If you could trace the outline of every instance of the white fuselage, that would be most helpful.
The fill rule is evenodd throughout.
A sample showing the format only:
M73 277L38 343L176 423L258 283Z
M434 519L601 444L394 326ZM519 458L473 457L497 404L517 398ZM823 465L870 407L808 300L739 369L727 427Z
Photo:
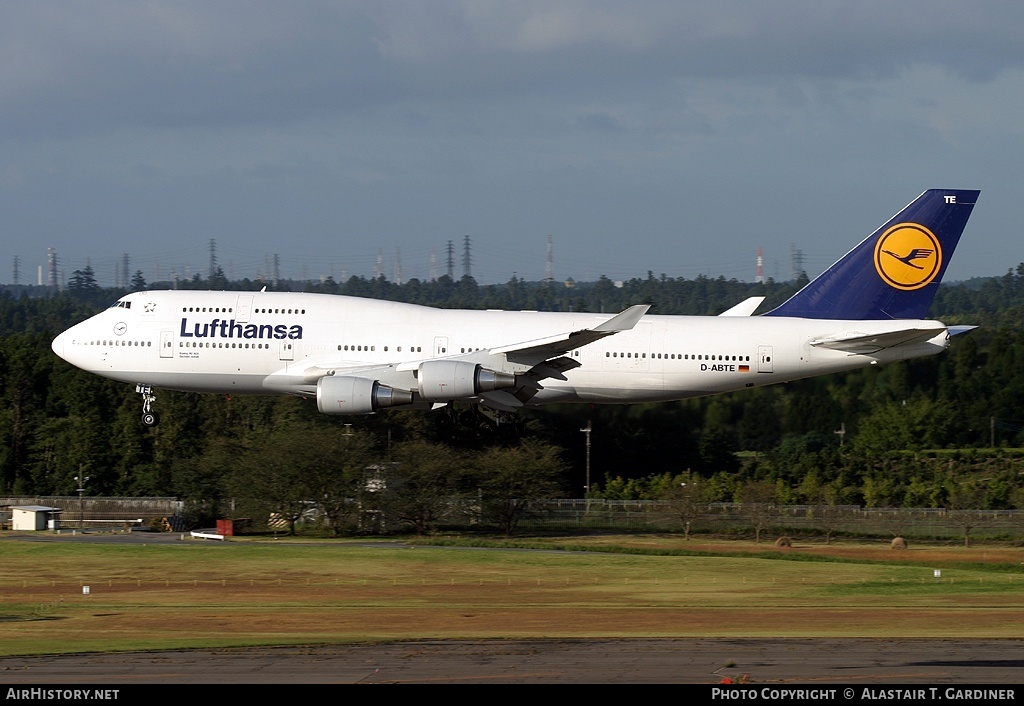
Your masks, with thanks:
M317 379L325 374L367 375L404 389L415 389L415 363L433 359L473 360L492 368L521 374L526 369L506 362L492 350L598 326L610 318L609 314L444 310L399 303L331 295L265 292L157 291L129 294L112 307L62 333L53 343L54 352L79 368L117 380L169 389L200 392L315 395ZM935 337L862 354L811 345L822 338L856 334L872 334L907 328L908 321L853 321L741 316L644 316L635 326L565 353L578 367L565 371L564 380L549 377L528 405L556 402L631 403L682 399L786 381L941 352L948 346L948 331L937 321L908 322L935 332Z

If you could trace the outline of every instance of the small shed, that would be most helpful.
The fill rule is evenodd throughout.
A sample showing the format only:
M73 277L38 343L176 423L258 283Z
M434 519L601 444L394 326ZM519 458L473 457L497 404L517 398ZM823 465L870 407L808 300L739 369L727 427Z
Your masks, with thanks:
M24 506L15 506L11 507L12 530L34 531L59 528L59 515L63 511L59 508L39 505L28 505Z

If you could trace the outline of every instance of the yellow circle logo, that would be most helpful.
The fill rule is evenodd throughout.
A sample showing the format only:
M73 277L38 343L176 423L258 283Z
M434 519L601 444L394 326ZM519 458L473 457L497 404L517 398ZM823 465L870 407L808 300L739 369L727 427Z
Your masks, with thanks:
M874 263L879 276L892 287L903 290L915 290L928 285L937 275L942 265L942 256L941 245L933 233L922 225L911 223L901 223L890 228L878 239L874 252Z

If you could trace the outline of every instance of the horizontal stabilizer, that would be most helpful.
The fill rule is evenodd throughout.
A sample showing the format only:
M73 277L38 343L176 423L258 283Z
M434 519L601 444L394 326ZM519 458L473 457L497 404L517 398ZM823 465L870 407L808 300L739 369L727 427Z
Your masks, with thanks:
M956 336L962 334L967 333L978 328L978 326L974 325L957 325L955 326L949 326L947 329L951 337L952 336Z
M847 352L853 354L869 354L895 346L929 340L945 332L945 327L938 326L934 328L911 328L872 334L860 332L849 332L811 340L810 345L817 347Z

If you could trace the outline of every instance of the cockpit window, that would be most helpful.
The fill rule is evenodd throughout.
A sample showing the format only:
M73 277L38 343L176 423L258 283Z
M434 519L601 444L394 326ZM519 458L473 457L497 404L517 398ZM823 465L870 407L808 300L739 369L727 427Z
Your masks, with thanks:
M131 301L122 301L115 302L110 308L120 308L131 309Z

